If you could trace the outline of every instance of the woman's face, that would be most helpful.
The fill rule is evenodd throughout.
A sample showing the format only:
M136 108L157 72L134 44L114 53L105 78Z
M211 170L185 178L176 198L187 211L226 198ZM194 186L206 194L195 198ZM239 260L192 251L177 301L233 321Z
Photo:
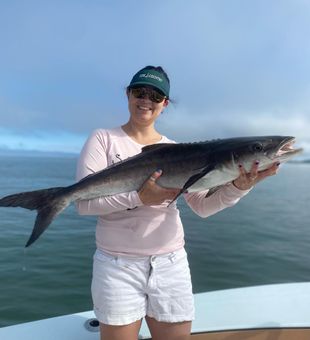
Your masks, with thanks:
M151 95L146 94L141 97L143 98L138 98L134 95L132 90L127 90L128 102L128 106L130 114L130 118L134 123L145 126L153 124L157 118L168 104L170 102L166 98L160 103L155 102L150 99Z

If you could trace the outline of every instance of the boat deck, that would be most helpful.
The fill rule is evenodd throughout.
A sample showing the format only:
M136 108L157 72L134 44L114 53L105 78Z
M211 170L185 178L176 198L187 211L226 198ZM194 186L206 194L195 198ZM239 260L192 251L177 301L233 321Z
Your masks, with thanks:
M233 289L195 294L196 318L193 323L191 339L198 340L310 340L310 315L309 311L310 299L310 282L303 283L280 284ZM0 328L0 340L15 340L19 339L28 340L99 340L99 325L90 326L95 314L91 311L68 315ZM152 339L145 322L143 322L138 339Z
M300 329L268 329L252 330L232 331L214 332L210 332L202 334L195 334L191 336L191 339L196 340L310 340L310 328L302 328Z

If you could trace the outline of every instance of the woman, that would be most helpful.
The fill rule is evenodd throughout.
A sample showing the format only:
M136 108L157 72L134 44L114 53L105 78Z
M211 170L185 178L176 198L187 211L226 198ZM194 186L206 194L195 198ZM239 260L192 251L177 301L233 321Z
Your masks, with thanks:
M184 248L184 239L183 228L175 202L168 207L167 202L173 200L180 188L171 189L163 188L155 183L163 173L158 168L139 190L91 200L78 202L79 213L83 215L97 215L96 242L97 248L94 258L92 292L95 313L100 322L101 340L137 340L141 320L145 317L154 340L172 339L189 339L194 312L192 287L186 252ZM114 163L139 153L143 146L156 143L175 143L157 131L154 124L161 113L168 105L170 84L168 76L161 67L147 66L135 74L127 88L128 105L130 114L128 122L124 125L115 129L98 129L90 136L81 153L77 171L77 180L96 172ZM260 180L277 172L277 164L262 172L258 172L258 166L256 162L248 174L240 164L240 176L232 183L224 187L206 198L206 192L184 194L185 199L194 212L204 218L236 203Z

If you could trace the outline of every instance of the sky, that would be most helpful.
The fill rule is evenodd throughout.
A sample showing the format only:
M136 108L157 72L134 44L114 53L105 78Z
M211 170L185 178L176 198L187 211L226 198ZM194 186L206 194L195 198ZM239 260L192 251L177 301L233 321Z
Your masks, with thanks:
M88 135L96 128L111 128L126 123L129 117L125 89L135 72L147 65L161 65L168 73L171 83L171 97L173 101L158 119L157 127L161 133L180 142L194 141L241 136L264 135L289 135L297 137L297 145L305 148L306 154L310 149L310 0L159 0L155 1L123 0L9 0L0 0L0 149L8 149L79 152Z

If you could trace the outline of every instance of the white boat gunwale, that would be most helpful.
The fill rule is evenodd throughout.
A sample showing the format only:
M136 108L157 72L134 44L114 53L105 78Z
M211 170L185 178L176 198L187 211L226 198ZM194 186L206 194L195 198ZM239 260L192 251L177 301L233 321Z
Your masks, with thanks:
M193 322L192 333L192 339L208 339L212 335L214 340L221 339L226 334L245 334L249 332L255 333L266 332L280 332L284 336L292 332L308 334L306 338L310 339L310 314L308 310L310 303L310 282L277 284L222 290L195 294L196 318ZM88 331L84 325L91 319L95 318L93 311L79 313L62 316L0 328L0 339L13 340L20 338L27 340L52 340L56 339L77 340L91 340L98 339L98 330ZM150 333L144 321L140 332L139 339L150 339Z

